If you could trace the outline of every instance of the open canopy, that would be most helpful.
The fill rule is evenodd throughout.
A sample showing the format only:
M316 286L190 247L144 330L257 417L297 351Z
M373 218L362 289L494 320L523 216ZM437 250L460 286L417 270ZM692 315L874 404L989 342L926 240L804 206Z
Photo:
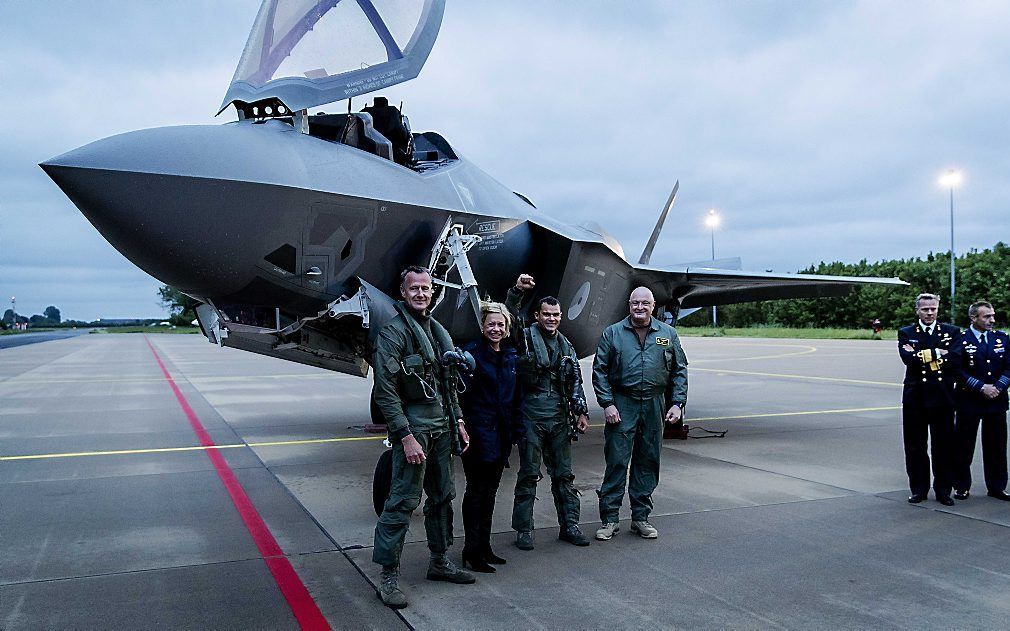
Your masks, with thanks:
M440 28L445 0L264 0L259 11L232 81L220 109L236 102L248 104L267 99L277 99L291 110L299 110L345 99L382 89L415 78L427 59Z

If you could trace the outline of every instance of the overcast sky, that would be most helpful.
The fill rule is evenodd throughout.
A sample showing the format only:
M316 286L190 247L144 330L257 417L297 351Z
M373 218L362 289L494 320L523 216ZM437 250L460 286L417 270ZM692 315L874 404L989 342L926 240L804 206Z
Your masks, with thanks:
M1010 2L712 2L522 1L501 3L449 0L441 32L425 68L416 80L386 91L392 103L403 101L415 131L437 130L460 152L506 185L527 195L545 212L567 222L598 221L622 242L629 259L636 260L676 178L681 192L652 262L662 265L710 257L704 213L714 206L724 219L716 234L717 257L741 256L746 269L794 271L819 261L912 257L949 249L948 195L936 180L949 167L963 169L966 181L955 193L957 251L1010 240L1010 123ZM157 281L136 268L109 245L37 166L39 162L102 137L141 128L183 124L218 124L234 118L232 110L213 118L233 73L259 0L85 2L0 0L0 242L0 296L17 295L19 313L40 313L50 303L61 308L64 318L158 317Z

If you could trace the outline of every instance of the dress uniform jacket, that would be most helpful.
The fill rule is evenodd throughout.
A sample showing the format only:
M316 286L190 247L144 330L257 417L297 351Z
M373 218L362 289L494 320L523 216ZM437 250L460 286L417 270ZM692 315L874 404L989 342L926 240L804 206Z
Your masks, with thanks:
M931 454L932 458L933 486L937 497L948 497L954 484L954 398L955 374L950 352L960 342L961 330L953 325L934 323L932 335L927 333L919 323L898 329L898 347L900 358L906 366L902 399L902 421L906 471L913 496L925 495L930 486Z
M940 349L949 352L960 339L961 333L959 328L950 324L935 323L933 335L927 335L918 323L898 330L898 342L899 354L906 367L902 400L903 404L913 404L925 407L952 407L954 403L954 393L955 377L952 364L949 357L939 357L936 351ZM921 355L921 351L930 351L929 355L937 363L931 366ZM906 345L912 347L911 351L904 349Z
M954 346L952 362L958 385L957 398L957 409L966 413L980 415L1007 411L1009 406L1007 390L1010 385L1010 337L1003 331L991 331L987 333L988 343L983 345L978 339L971 329L964 333L960 344ZM995 385L1001 392L997 398L989 399L982 394L982 385Z
M955 487L962 491L969 491L972 481L971 468L979 425L982 429L982 456L987 490L991 493L1005 492L1007 484L1007 438L1006 415L1008 408L1007 388L1010 384L1010 360L1007 356L1010 351L1010 337L999 331L986 331L984 343L972 329L968 329L952 350L951 364L955 372L957 384L956 398L957 420L955 428ZM996 398L989 399L982 392L983 385L994 385L1000 392Z

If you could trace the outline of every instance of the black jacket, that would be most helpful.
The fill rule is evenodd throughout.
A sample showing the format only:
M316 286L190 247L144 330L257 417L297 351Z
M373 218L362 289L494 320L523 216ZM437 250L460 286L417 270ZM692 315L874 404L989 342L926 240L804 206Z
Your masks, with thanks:
M902 401L903 405L917 405L925 407L945 407L954 405L954 390L956 378L952 357L949 353L961 339L961 330L956 326L940 323L935 323L933 335L928 335L916 324L901 328L898 332L898 348L901 359L906 366ZM932 359L936 360L938 348L949 352L932 365L923 361L920 352L928 350ZM906 346L912 347L912 351L906 350ZM938 364L939 370L934 369Z
M957 376L958 389L957 396L957 408L960 414L979 415L1006 412L1008 408L1008 399L1007 390L1010 385L1010 336L1000 331L991 331L988 335L990 342L986 348L982 348L974 333L969 329L964 332L962 340L952 350L952 364ZM1000 395L994 399L987 399L981 392L983 384L995 385L1000 391Z
M521 412L521 399L517 376L517 354L515 348L503 341L499 352L495 352L483 337L463 347L476 359L476 368L472 377L465 379L466 391L460 395L464 419L470 439L470 446L463 457L488 462L507 462L513 444L517 444L525 435Z

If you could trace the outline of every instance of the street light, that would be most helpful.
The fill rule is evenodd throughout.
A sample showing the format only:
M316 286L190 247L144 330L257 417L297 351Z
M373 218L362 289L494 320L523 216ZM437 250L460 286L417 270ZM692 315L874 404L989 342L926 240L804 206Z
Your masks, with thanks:
M950 238L951 242L950 253L950 274L951 296L950 300L951 318L951 324L955 324L956 311L955 302L955 260L954 237L954 204L953 200L954 188L961 184L963 178L961 172L951 169L939 178L940 184L949 188L950 200Z
M721 219L714 209L710 209L705 219L705 224L710 228L711 240L711 258L714 263L715 260L714 233L715 229L720 223ZM712 307L712 316L713 328L717 328L717 309L714 304Z

